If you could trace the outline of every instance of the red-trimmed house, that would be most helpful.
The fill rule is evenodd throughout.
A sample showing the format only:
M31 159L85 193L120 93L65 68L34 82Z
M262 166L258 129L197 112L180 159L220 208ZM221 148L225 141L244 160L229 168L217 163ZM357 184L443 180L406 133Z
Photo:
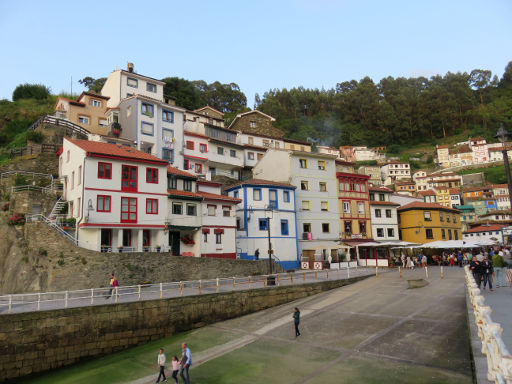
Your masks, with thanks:
M184 161L183 169L197 176L205 177L207 173L207 167L209 147L209 138L202 134L193 132L185 131L184 136L185 141L183 149Z
M68 203L68 216L76 219L76 237L79 246L92 250L109 252L144 251L156 251L165 249L165 220L167 212L167 162L149 154L122 145L65 138L59 160L59 176L63 179L64 185L63 197Z

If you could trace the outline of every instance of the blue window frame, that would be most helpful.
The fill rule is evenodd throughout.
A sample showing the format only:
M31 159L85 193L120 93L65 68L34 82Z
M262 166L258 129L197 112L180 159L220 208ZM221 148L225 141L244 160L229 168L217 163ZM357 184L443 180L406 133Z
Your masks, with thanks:
M266 218L260 218L259 221L259 230L261 231L268 230L268 219Z
M141 103L141 112L142 114L147 116L152 117L154 116L154 104L144 103L145 102Z
M290 202L290 192L288 191L283 191L283 201L286 202Z
M272 209L277 209L278 207L277 194L277 190L275 189L270 189L269 192L269 207Z
M254 189L253 190L253 200L257 201L261 201L262 197L261 193L261 189L260 188L256 188Z
M174 114L172 111L166 110L162 110L162 120L164 121L173 123L174 121Z
M239 192L238 191L234 191L234 197L237 198L238 198L239 194Z
M154 134L154 125L151 123L147 123L149 122L142 121L141 124L141 133L145 135L153 136Z
M281 235L289 235L289 233L288 220L281 220Z

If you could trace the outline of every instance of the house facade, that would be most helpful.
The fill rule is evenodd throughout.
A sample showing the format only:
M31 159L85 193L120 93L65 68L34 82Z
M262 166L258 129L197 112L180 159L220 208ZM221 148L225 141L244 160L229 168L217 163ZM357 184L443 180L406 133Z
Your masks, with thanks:
M393 184L398 180L409 179L411 178L410 167L409 163L400 162L396 161L393 161L381 166L381 177L385 186Z
M391 201L390 198L393 192L389 189L384 187L369 187L369 202L371 210L371 223L373 239L380 242L387 241L399 241L398 218L397 209L400 205Z
M54 108L56 117L66 119L82 127L92 134L107 135L108 133L108 124L106 116L108 97L89 92L84 92L75 100L62 97L58 97L56 104Z
M506 228L506 225L496 224L485 224L469 229L463 233L463 239L468 241L475 242L481 241L498 244L504 244L504 228Z
M295 197L295 191L296 187L290 184L258 179L251 179L232 186L227 189L228 196L242 200L236 207L237 230L236 235L237 252L241 258L250 260L261 259L268 259L269 240L272 246L273 255L285 270L299 268L299 260ZM256 251L260 253L256 257Z

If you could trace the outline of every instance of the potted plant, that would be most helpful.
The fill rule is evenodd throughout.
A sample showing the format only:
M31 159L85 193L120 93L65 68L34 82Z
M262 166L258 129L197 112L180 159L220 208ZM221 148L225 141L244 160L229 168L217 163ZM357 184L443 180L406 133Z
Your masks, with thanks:
M118 248L118 252L121 253L122 253L123 249L123 246L119 246Z
M121 125L117 122L113 122L111 126L111 132L113 136L118 137L120 136L121 130L122 132Z
M25 224L26 220L25 221L25 216L22 214L15 214L8 219L8 225L15 226L20 226Z
M161 246L156 246L156 252L160 252L161 250Z

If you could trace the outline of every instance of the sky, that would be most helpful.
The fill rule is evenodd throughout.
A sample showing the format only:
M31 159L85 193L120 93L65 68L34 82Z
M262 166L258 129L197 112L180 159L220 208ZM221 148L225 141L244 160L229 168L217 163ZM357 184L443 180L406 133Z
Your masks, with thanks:
M479 0L285 0L225 1L221 0L151 1L112 0L96 2L37 0L0 1L0 99L11 99L14 88L20 83L41 83L51 88L52 93L70 92L72 78L73 95L85 90L77 81L85 77L105 77L117 67L125 69L128 62L133 62L137 73L156 78L173 77L238 84L247 97L249 107L253 108L254 96L275 88L332 88L342 81L359 80L368 75L376 82L385 77L412 77L487 69L500 78L508 62L512 60L512 0Z

